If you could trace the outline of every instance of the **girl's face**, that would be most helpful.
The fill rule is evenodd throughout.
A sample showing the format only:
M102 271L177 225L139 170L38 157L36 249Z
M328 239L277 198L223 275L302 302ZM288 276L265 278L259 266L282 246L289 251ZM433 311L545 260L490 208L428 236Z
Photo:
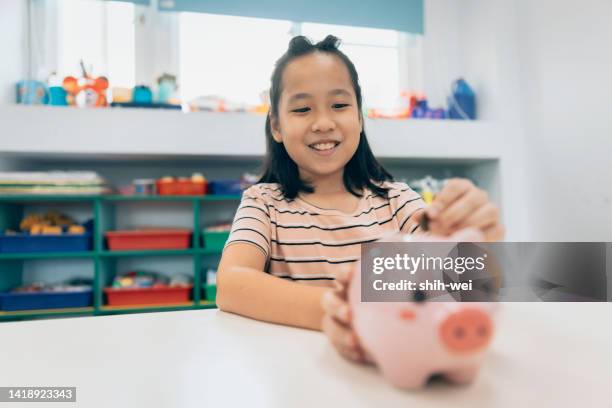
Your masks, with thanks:
M302 180L313 182L322 177L343 174L344 167L356 152L362 129L362 120L358 109L356 97L347 67L336 55L318 52L296 58L286 66L283 75L282 91L279 101L278 118L271 118L271 128L275 142L283 143L289 155L297 164Z

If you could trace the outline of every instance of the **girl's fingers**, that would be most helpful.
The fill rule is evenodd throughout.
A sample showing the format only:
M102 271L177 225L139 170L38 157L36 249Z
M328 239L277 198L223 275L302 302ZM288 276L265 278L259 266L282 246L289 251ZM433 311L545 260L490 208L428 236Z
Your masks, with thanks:
M329 315L336 319L340 322L346 325L350 325L350 311L348 303L345 299L343 299L336 293L332 291L328 291L323 294L322 300L322 306L327 315Z
M502 241L505 235L505 229L503 225L499 223L498 223L488 228L487 228L483 231L485 236L486 241Z
M485 236L482 231L476 228L466 228L458 231L449 236L449 242L481 242L485 241Z
M448 231L455 228L454 227L472 213L488 202L488 194L482 190L475 188L473 188L447 207L438 217L434 222L438 228L439 227L443 230Z
M344 356L353 360L358 361L362 360L362 354L356 337L351 329L338 323L329 315L325 315L322 322L322 327L323 331L328 337L336 349Z
M428 216L433 220L437 219L438 217L445 209L468 191L474 187L473 183L466 179L453 178L447 181L442 190L436 196L434 201L426 210Z
M340 265L342 266L337 272L335 278L336 282L344 286L348 285L349 282L351 278L353 270L353 266L344 265Z
M468 227L473 227L478 228L485 229L494 225L499 222L499 210L495 204L489 202L479 208L465 219L458 224L456 228L461 229Z

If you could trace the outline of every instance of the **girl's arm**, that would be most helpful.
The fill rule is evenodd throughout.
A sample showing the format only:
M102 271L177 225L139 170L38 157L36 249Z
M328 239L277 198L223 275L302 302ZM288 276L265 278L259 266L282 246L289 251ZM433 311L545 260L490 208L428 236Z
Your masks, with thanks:
M275 277L263 271L266 259L264 253L255 246L244 243L235 243L225 248L218 270L216 303L221 310L238 314L263 321L317 330L321 330L321 324L324 313L321 304L321 298L328 288L305 285Z

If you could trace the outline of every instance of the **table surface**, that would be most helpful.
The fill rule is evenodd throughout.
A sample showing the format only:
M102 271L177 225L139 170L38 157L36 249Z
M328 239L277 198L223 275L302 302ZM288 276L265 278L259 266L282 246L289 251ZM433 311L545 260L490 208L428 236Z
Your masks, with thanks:
M333 406L338 407L388 407L399 406L422 407L491 407L520 406L569 407L612 406L612 303L507 303L501 305L497 320L497 333L489 355L475 383L468 386L454 386L438 381L419 391L401 391L390 386L379 374L376 368L357 365L344 360L333 350L322 333L259 322L215 310L205 310L0 323L0 386L77 386L77 404L57 403L53 407L223 407L239 405L253 407ZM18 407L41 406L37 403L19 403Z

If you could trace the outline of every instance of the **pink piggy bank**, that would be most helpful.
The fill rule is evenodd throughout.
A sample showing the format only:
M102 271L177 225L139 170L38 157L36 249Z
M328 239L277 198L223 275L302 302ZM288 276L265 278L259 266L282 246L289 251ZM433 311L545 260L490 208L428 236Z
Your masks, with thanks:
M452 383L465 384L472 382L476 377L494 333L493 316L495 305L491 303L479 302L466 303L456 302L449 296L449 302L427 301L427 292L414 291L414 301L398 302L361 302L361 273L359 264L353 272L348 292L348 298L353 318L353 326L363 348L371 356L386 378L396 387L410 389L420 388L426 385L429 378L434 374L439 375Z

